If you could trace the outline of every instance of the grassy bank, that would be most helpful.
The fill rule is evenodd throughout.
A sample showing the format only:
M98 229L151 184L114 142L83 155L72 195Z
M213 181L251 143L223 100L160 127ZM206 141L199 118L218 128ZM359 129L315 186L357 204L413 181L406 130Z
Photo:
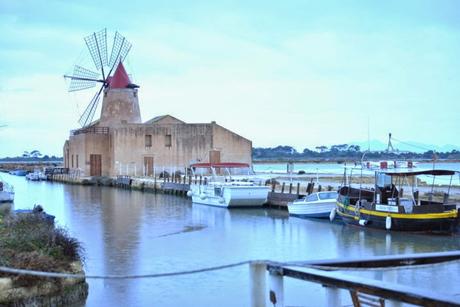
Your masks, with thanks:
M0 216L0 266L41 271L56 272L71 272L75 270L72 266L74 262L83 260L83 249L80 243L76 239L69 236L66 230L55 226L44 218L41 213L20 213L22 214L12 215L8 214ZM13 275L0 272L0 277L12 277L14 285L28 287L33 286L41 282L44 278L21 275Z

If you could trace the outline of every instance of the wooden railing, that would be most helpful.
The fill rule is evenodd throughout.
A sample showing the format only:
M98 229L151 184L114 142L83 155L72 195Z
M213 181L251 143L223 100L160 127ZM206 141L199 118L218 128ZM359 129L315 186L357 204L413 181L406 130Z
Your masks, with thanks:
M359 300L363 298L363 294L367 300L373 300L377 303L371 306L385 306L385 300L395 306L402 302L422 306L460 306L460 298L455 296L443 293L442 294L426 288L417 288L394 283L395 279L394 271L391 270L401 266L413 266L440 263L449 261L460 260L460 251L429 253L420 254L375 257L366 259L308 261L283 264L261 262L257 263L251 263L250 267L251 289L251 306L266 306L266 294L272 304L276 306L284 306L284 286L283 277L287 277L321 284L325 287L326 297L326 306L342 306L340 291L349 290L354 306L362 306ZM336 270L353 269L377 269L389 268L390 270L383 270L383 281L346 274ZM265 283L267 270L268 271L269 290L268 292ZM386 272L390 275L385 277Z
M83 128L75 130L71 130L70 134L74 136L80 134L108 134L109 132L109 127L86 127L88 128Z

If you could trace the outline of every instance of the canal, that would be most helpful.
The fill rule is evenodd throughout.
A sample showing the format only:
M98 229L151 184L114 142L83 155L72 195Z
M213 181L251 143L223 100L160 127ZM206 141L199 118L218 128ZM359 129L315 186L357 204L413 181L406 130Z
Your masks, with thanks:
M388 234L384 231L357 228L321 221L289 218L287 212L263 209L229 210L192 204L189 199L169 195L144 193L105 187L89 187L46 182L29 182L23 177L2 174L3 179L15 186L15 209L31 208L35 204L41 204L48 213L55 215L57 224L67 228L70 234L78 238L84 245L86 258L85 267L86 273L92 275L124 275L156 273L187 270L253 259L267 259L279 261L366 257L376 255L413 253L458 250L460 246L460 235L442 236L397 233ZM249 291L248 266L243 266L224 270L183 276L152 279L112 280L88 280L90 287L86 306L128 305L133 306L249 306ZM452 263L415 269L396 269L396 280L400 283L429 289L458 296L460 300L460 263ZM321 286L288 279L285 283L285 303L292 306L322 306L325 301ZM349 272L372 278L379 278L380 272Z

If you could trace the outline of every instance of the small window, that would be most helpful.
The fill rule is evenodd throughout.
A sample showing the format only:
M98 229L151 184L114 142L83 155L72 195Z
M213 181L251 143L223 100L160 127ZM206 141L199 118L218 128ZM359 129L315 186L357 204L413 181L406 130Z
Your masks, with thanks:
M151 147L152 145L152 135L145 135L145 147Z
M306 199L307 202L313 201L317 201L318 199L317 194L310 194L312 195L308 195Z
M165 135L165 146L167 147L171 147L172 145L172 140L171 135Z
M74 156L72 153L71 158L71 168L74 168Z
M79 168L79 157L77 153L76 158L76 168Z
M331 199L336 199L338 195L337 192L328 192L324 193L319 193L319 196L320 200Z

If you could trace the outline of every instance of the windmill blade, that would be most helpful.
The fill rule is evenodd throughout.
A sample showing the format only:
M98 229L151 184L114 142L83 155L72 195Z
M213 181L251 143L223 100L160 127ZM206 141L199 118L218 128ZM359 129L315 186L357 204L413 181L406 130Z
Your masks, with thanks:
M80 66L75 65L73 75L69 76L65 75L64 77L71 79L68 91L70 92L82 90L94 87L96 86L97 82L101 82L98 79L99 73L92 71Z
M84 38L85 41L94 63L96 68L101 71L104 79L105 79L104 66L107 66L107 60L108 56L107 51L107 38L106 29L94 33Z
M80 126L85 127L91 123L93 119L98 103L100 99L100 95L104 87L102 85L100 89L93 97L90 102L81 116L79 120Z
M108 65L110 68L109 76L113 69L116 64L123 61L129 52L132 45L129 41L125 40L127 39L117 32L116 31L115 35L111 53L110 60Z

